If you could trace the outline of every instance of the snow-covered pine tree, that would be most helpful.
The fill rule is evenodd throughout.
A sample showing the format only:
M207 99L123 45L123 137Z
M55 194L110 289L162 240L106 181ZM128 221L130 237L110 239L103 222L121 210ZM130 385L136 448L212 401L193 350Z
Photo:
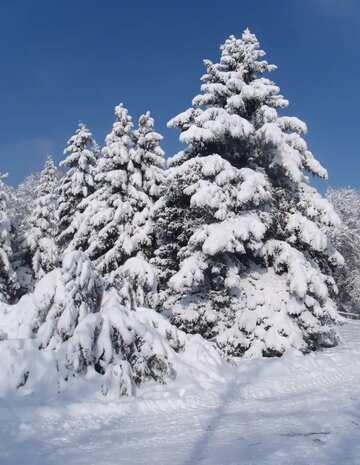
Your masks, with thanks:
M17 278L12 266L13 255L12 240L12 227L9 215L9 191L3 180L7 175L0 175L0 302L12 303L17 296L18 286Z
M360 191L352 188L342 188L338 189L329 189L327 192L327 198L333 204L336 211L342 220L341 224L334 228L330 228L329 232L337 249L341 253L345 260L345 264L337 269L334 276L339 290L337 297L337 301L339 308L346 312L355 312L360 314Z
M10 215L14 231L13 249L14 253L13 268L16 273L19 286L19 295L21 296L33 290L34 280L32 261L32 255L27 237L30 226L30 218L37 193L40 179L40 173L35 173L25 178L15 190L10 203Z
M43 169L40 174L39 182L36 191L36 196L32 205L32 209L29 220L29 228L26 235L32 258L32 265L35 281L39 280L47 273L53 270L59 264L59 254L56 242L57 223L56 208L57 210L56 197L56 193L58 182L57 170L54 164L52 157L48 156Z
M133 132L134 144L134 150L131 158L135 167L135 172L131 175L133 184L146 194L153 203L158 200L164 187L164 182L165 174L164 169L165 159L164 161L165 154L159 143L164 138L154 130L154 120L149 111L140 116L137 129Z
M325 178L327 172L313 156L302 136L307 130L306 125L297 118L278 115L278 111L289 104L279 93L279 88L263 74L277 69L265 61L257 39L249 30L245 30L240 40L231 35L221 48L220 63L205 60L206 73L202 78L201 94L194 98L192 107L169 122L169 126L181 129L180 141L188 146L171 160L166 192L156 207L157 236L159 245L155 262L160 269L161 284L160 303L175 324L190 333L201 333L204 337L215 340L220 348L228 355L264 356L279 355L290 349L305 351L336 343L336 333L331 325L337 318L336 306L331 297L336 290L330 270L342 257L333 249L322 227L339 221L331 206L310 184L306 172Z
M57 241L60 248L64 250L72 240L78 226L76 214L80 203L95 191L95 168L97 156L97 146L90 131L85 124L81 123L73 136L68 141L64 153L66 157L59 165L67 170L61 181L59 189L58 210L58 216L59 216Z
M137 129L133 131L133 147L130 153L129 178L130 191L135 191L141 201L135 206L132 222L132 237L136 245L133 256L127 259L125 263L117 269L113 275L117 288L120 289L123 301L130 309L140 305L153 306L153 299L157 289L157 280L156 271L151 263L155 250L155 230L152 216L154 204L159 198L164 188L165 173L164 168L164 158L165 154L160 145L162 138L160 134L154 131L154 120L148 112L140 116Z
M153 294L156 283L155 273L149 262L154 245L152 232L151 213L153 202L159 197L163 180L162 167L164 154L159 144L162 137L154 131L154 122L149 113L142 115L139 120L139 126L134 132L132 120L123 104L115 107L116 122L106 140L97 168L96 180L99 186L95 193L79 205L83 212L79 218L80 227L71 245L73 249L85 250L102 275L107 275L122 293L124 302L131 307L148 304L146 297Z
M125 257L131 254L133 247L129 233L133 211L132 207L136 202L128 196L130 152L132 147L132 131L133 127L132 120L128 113L127 109L121 104L115 107L116 120L111 131L106 137L105 146L102 150L102 156L98 161L96 172L97 189L93 194L83 201L80 207L83 212L80 227L71 245L73 249L85 250L90 258L94 261L101 274L105 274L117 268L123 262ZM119 245L118 250L114 250L115 244Z

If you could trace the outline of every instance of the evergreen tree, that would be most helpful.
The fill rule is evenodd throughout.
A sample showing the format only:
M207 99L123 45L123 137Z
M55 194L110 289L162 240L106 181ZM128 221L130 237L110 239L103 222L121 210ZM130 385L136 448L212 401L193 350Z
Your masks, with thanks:
M9 215L9 190L3 180L7 175L0 175L0 301L11 303L13 302L17 295L18 289L18 284L15 273L12 266L13 255L12 238L12 227Z
M127 256L131 255L133 248L130 237L131 221L134 212L133 207L136 203L136 199L130 198L129 187L130 152L132 147L132 131L133 127L131 118L122 104L115 108L116 121L111 132L107 135L101 157L98 162L96 170L96 178L98 189L80 205L80 209L83 211L80 228L71 245L73 249L86 250L88 255L96 264L101 273L105 274L117 268ZM135 190L130 194L136 194Z
M220 63L205 60L206 72L202 79L201 94L194 98L192 107L169 122L169 126L181 129L180 141L188 146L171 160L167 182L167 189L156 207L157 236L159 245L155 261L160 270L161 285L160 304L177 326L191 333L201 333L204 337L214 339L222 350L228 355L279 355L292 348L303 351L337 343L336 334L331 324L337 319L336 305L331 297L337 291L330 271L342 258L333 248L323 230L323 226L338 223L338 218L328 202L310 185L305 172L326 178L327 172L313 156L302 136L306 131L306 125L297 118L280 116L278 111L288 105L275 84L262 75L277 68L263 59L264 54L255 36L247 29L240 40L231 35L221 48Z
M138 306L152 306L154 303L153 299L157 289L157 278L156 271L151 263L156 248L153 218L152 219L154 203L159 199L164 187L164 152L160 146L162 136L154 131L154 120L150 115L150 111L140 116L138 127L133 133L134 144L130 153L129 174L129 183L142 201L135 206L132 222L132 237L136 244L134 251L137 255L129 258L114 272L112 277L123 298L123 303L132 309Z
M14 255L13 266L16 273L19 286L19 295L21 296L33 290L34 282L34 277L32 259L32 255L27 237L30 229L30 219L37 193L40 180L40 173L35 173L25 178L17 187L14 193L13 200L10 206L10 214L14 228L14 236L13 247Z
M132 159L136 169L132 176L134 185L146 194L152 203L158 200L162 192L164 185L164 160L165 154L159 143L163 138L160 134L154 131L154 120L149 111L139 117L138 127L134 132L133 136L134 140L134 149Z
M70 138L64 151L66 158L59 164L67 170L61 181L59 190L58 211L59 216L58 233L57 241L61 249L65 249L73 238L78 224L76 220L79 203L94 192L95 188L95 179L94 181L97 150L97 146L89 129L82 122L73 136Z
M346 312L353 312L360 313L360 191L352 188L343 188L339 189L329 189L327 193L327 197L332 204L342 220L341 224L334 228L329 228L329 233L332 237L333 241L337 248L344 258L345 264L337 269L334 276L339 290L337 297L337 302L340 309Z
M49 156L46 161L44 168L40 174L40 178L38 186L36 190L36 197L32 206L32 211L29 220L29 229L27 234L27 238L32 258L32 264L34 276L36 281L40 279L47 273L53 270L58 264L59 259L58 248L56 244L57 219L56 216L56 192L58 180L57 175L57 171L52 158Z
M146 296L153 294L156 278L149 261L154 247L151 213L154 200L159 197L163 180L162 167L164 154L159 144L162 137L154 131L154 122L149 113L142 115L139 120L139 127L134 131L131 117L122 104L115 108L116 121L111 132L106 138L106 143L97 167L98 190L81 205L83 213L79 219L81 226L71 246L75 249L85 250L91 259L95 261L98 269L104 275L108 275L110 281L122 290L124 302L131 307L148 303Z

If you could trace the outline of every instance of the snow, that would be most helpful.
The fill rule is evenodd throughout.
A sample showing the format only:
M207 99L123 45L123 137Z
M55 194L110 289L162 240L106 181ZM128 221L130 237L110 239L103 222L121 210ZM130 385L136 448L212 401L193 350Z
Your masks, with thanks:
M328 239L325 233L312 221L311 221L298 212L288 216L287 231L295 233L294 242L298 239L303 243L311 246L314 250L319 251L323 251L327 249L328 245Z
M343 318L339 316L335 266L344 262L331 238L340 221L332 205L310 186L310 173L326 179L327 173L307 147L306 124L297 118L278 115L278 109L289 106L275 83L263 75L277 68L266 61L256 37L246 28L240 39L230 36L221 47L220 62L205 61L206 73L202 78L201 93L193 99L193 107L172 119L168 125L180 130L179 140L188 146L171 160L165 172L165 154L150 111L141 115L136 126L124 105L115 106L115 121L102 149L96 144L89 129L82 123L68 142L60 166L67 168L59 183L54 163L49 159L38 181L26 182L17 195L0 180L0 464L130 464L287 465L355 464L358 451L357 389L360 370L359 322L348 323L336 332ZM16 213L23 199L33 199L30 186L35 186L36 199ZM356 241L343 250L346 256L356 249ZM29 280L16 280L27 271ZM357 288L359 280L350 280Z
M169 280L169 286L175 290L180 291L184 288L186 289L197 288L203 283L204 277L204 272L207 268L204 255L200 252L197 252L182 261L181 269Z
M295 295L300 299L302 299L306 296L307 292L311 293L323 300L326 300L328 293L325 276L320 273L317 269L312 267L310 263L306 261L304 255L299 251L293 248L285 242L273 240L269 240L263 250L267 256L274 256L274 267L279 273L284 265L287 267L289 276L289 282L290 292Z
M229 136L235 139L240 139L248 137L252 133L253 129L252 125L245 119L235 114L230 114L222 108L210 108L204 111L194 117L194 124L192 125L180 135L180 141L185 144L205 142L213 142L219 139L224 139ZM174 118L174 122L170 122L173 127L177 121Z
M11 395L4 392L3 385L6 377L3 371L1 376L0 425L0 464L5 465L63 465L87 465L91 464L108 465L147 465L155 463L161 465L296 465L358 465L360 453L360 423L358 411L358 381L360 374L360 323L352 320L341 328L343 342L339 347L304 356L294 355L272 359L244 360L236 367L227 367L203 353L200 344L194 343L178 362L182 376L166 385L149 386L142 389L137 398L110 399L97 396L83 385L78 385L74 392L47 397L46 392ZM0 346L2 357L5 353L21 343L17 341L1 341ZM190 368L195 357L198 361L198 368ZM41 362L37 365L41 377Z
M232 252L245 253L244 243L249 242L253 239L257 242L262 239L266 231L264 224L259 219L257 215L250 213L242 215L235 219L231 219L220 223L208 225L201 230L196 232L189 241L194 241L195 243L202 242L202 249L205 254L213 256L223 251Z
M307 132L307 127L306 123L305 123L298 118L296 117L283 116L278 119L278 123L281 128L285 130L289 130L294 131L299 134L306 134Z
M305 159L304 161L305 167L309 169L313 174L318 176L326 180L328 179L328 173L326 169L321 165L319 161L315 159L313 155L310 151L306 150L305 153Z
M322 197L316 190L316 189L310 186L305 183L302 183L301 188L301 198L299 204L299 209L304 212L307 217L311 219L318 220L321 225L328 226L339 226L341 222L339 217L334 208L331 204L327 199Z

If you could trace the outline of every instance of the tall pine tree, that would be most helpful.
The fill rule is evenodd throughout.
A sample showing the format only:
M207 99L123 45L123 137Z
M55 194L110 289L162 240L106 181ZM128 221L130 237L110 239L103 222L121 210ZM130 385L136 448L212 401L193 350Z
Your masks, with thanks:
M341 257L333 248L322 227L339 221L330 205L309 183L306 172L325 178L328 174L309 150L303 136L307 129L305 124L297 118L278 115L288 104L275 84L263 74L277 69L267 62L256 38L249 30L245 30L240 40L231 35L221 48L220 63L205 60L206 73L202 78L201 94L194 98L192 107L169 122L169 126L181 129L180 140L187 147L172 159L165 194L156 207L158 248L155 261L160 270L161 284L160 302L174 323L185 330L215 340L220 348L228 355L280 355L290 348L302 351L336 343L336 333L331 325L337 318L336 306L331 297L336 290L331 274L332 267L341 261Z
M156 275L149 261L155 247L151 215L154 201L159 198L163 182L163 173L164 153L159 144L162 138L154 129L154 121L148 112L140 117L138 129L134 130L132 120L124 106L120 105L115 108L116 121L111 132L106 138L106 144L102 152L102 157L98 163L96 179L98 183L98 190L82 204L83 212L80 218L81 227L72 244L72 248L84 250L96 264L99 271L120 289L125 303L130 307L147 304L156 287Z

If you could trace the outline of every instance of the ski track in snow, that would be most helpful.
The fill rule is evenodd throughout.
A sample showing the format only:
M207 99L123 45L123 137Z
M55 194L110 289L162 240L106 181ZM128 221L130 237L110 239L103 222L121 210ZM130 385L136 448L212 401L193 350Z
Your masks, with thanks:
M141 391L138 398L115 401L88 400L74 402L60 399L45 403L29 398L0 400L0 465L194 465L360 465L360 322L349 322L341 328L342 340L341 346L305 356L289 356L278 359L242 361L239 366L230 370L231 378L208 382L208 389L179 387L177 382L167 386Z

